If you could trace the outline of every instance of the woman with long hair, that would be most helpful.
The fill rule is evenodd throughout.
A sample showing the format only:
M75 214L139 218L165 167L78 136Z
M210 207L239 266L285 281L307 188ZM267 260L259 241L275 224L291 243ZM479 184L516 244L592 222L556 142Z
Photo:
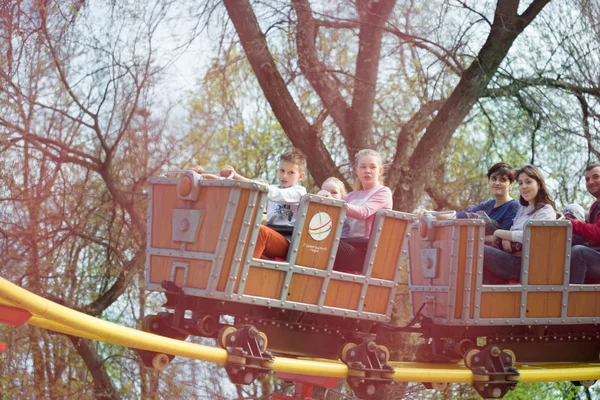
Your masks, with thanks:
M523 234L526 224L531 220L552 220L556 219L555 205L546 186L545 180L541 172L536 166L527 165L516 172L520 195L520 203L522 207L518 210L510 230L497 229L494 233L493 241L495 248L485 244L483 264L484 274L483 279L484 283L494 283L499 280L503 281L520 280L521 268L521 261L520 250L523 240Z

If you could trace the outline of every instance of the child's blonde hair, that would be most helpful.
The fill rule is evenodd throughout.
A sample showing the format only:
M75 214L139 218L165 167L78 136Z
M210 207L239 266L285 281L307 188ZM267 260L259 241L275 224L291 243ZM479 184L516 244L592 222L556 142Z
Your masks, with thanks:
M367 156L371 156L376 158L377 160L378 167L383 168L383 160L381 154L375 150L371 149L362 149L356 153L355 157L354 166L353 170L355 175L354 190L362 190L362 184L356 175L356 169L358 166L360 161L360 157ZM382 186L384 183L384 178L382 172L379 176L379 182Z
M339 179L335 177L329 177L323 182L322 187L323 187L326 183L331 182L338 186L341 197L347 196L347 192L345 187L342 181Z

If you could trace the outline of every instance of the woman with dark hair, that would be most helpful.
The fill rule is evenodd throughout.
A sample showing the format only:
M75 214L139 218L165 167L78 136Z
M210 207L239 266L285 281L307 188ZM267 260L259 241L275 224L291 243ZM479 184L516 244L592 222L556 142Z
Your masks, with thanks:
M547 189L544 177L539 169L535 166L527 165L516 172L517 180L519 187L521 207L517 213L510 230L497 229L494 233L494 242L496 247L485 245L484 250L484 258L483 262L484 272L483 283L492 283L498 279L507 281L520 279L521 265L521 257L519 253L522 242L525 225L531 220L551 220L556 219L555 205Z
M477 218L487 220L486 229L485 244L493 244L493 232L497 229L509 230L519 207L519 203L509 195L514 184L516 177L515 171L508 163L500 162L495 164L487 170L488 185L493 197L463 211L456 213L455 217L463 219L472 218ZM419 216L429 211L421 209L418 209L412 212Z

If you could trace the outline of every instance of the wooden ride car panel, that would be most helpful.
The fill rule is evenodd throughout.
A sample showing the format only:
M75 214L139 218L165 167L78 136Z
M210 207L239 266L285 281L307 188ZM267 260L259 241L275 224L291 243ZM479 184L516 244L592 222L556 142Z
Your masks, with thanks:
M494 291L482 293L481 298L481 318L498 318L519 319L526 322L529 318L534 319L528 323L540 321L535 319L561 318L564 306L563 298L565 284L568 290L568 277L569 259L567 255L570 236L570 224L554 221L536 221L529 224L524 232L523 243L521 280L526 285L485 285ZM507 294L507 290L513 291Z
M189 171L181 171L178 177L150 178L146 280L149 290L165 291L160 282L171 281L188 295L252 304L260 306L278 307L355 318L385 321L390 319L393 300L406 252L403 250L414 216L387 210L380 210L376 215L362 274L356 275L332 270L345 216L344 202L306 194L301 202L288 254L285 260L265 260L252 257L260 226L260 219L266 199L266 189L254 183L225 180L213 181L203 180Z
M522 255L522 269L520 281L501 284L483 284L483 231L478 231L474 238L468 226L461 226L459 221L433 222L435 232L428 235L426 240L414 236L410 241L410 279L411 309L413 315L426 303L425 315L433 318L436 323L455 325L501 325L580 324L596 323L600 313L600 295L595 285L569 284L571 239L572 227L569 221L530 221L525 228ZM433 267L426 263L428 256L430 265L435 260ZM417 232L417 228L413 226L413 232Z
M336 238L335 229L344 222L340 220L340 216L342 209L339 205L333 205L325 203L314 202L310 202L306 211L302 214L303 222L303 229L298 229L296 235L300 234L299 244L296 249L295 265L302 266L307 266L324 271L335 256L335 248L334 244Z
M248 247L252 230L248 229L245 234L242 234L241 229L243 225L244 216L251 221L256 221L259 208L254 204L256 201L249 201L250 194L250 190L242 190L234 219L231 226L231 230L221 270L217 287L217 291L224 291L230 276L231 267L235 264L239 264L244 258L252 256L248 252ZM237 246L243 246L242 253L238 256L238 260L234 262L234 257ZM241 278L241 267L238 271L236 282Z
M565 278L565 263L567 236L567 226L562 225L558 226L535 226L531 228L530 241L530 247L528 268L529 272L527 281L529 285L562 285Z
M357 310L359 302L361 291L364 284L331 279L329 283L326 293L324 305L331 307L353 310Z
M518 318L521 307L521 292L483 292L481 294L480 317L492 319L501 318Z
M369 285L367 288L365 299L363 307L363 311L375 313L380 314L385 314L386 311L392 298L391 299L392 288L388 287L381 287Z
M207 287L212 263L209 261L180 259L172 257L166 257L152 256L150 263L152 266L149 276L149 282L159 284L164 280L171 280L180 287L186 287L204 289ZM177 266L178 261L189 262L189 269Z
M527 296L527 309L526 316L530 318L559 318L561 315L561 305L563 296L561 292L530 292Z
M390 267L397 265L402 255L403 247L401 241L405 237L406 231L411 225L411 220L395 219L388 218L382 227L379 236L371 273L371 277L393 281L397 269Z
M285 272L255 267L251 267L247 276L247 282L243 293L250 296L257 296L266 298L279 299L281 298L282 289L285 277Z
M240 264L250 250L251 237L256 234L266 196L266 187L253 183L229 181L202 180L188 171L183 171L179 178L161 177L149 178L149 216L148 223L149 237L147 250L146 279L150 289L161 290L161 281L171 281L191 295L207 295L207 292L215 293L232 292L235 285L239 283L241 273ZM195 196L182 196L177 184L187 176L195 179Z
M325 279L324 277L313 276L300 274L293 274L287 294L287 300L297 302L316 305L318 303L320 295Z
M592 285L595 286L596 291L583 291L579 292L575 291L570 292L568 298L568 304L567 317L600 317L600 291L598 291L598 285Z
M477 284L477 273L482 261L484 224L479 220L456 220L434 221L430 227L433 231L423 239L419 234L420 230L418 225L414 225L409 243L410 277L409 285L411 300L411 312L413 316L426 304L425 316L445 320L461 320L473 318L475 314L475 296Z

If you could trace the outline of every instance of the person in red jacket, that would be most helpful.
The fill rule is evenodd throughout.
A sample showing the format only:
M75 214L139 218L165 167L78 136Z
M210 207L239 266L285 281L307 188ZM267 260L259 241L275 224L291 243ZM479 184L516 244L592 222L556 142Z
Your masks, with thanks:
M598 215L600 212L600 164L591 164L586 167L585 176L586 187L590 194L597 199L591 206L587 222L578 221L577 219L569 215L565 217L572 221L573 229L573 236L578 236L588 241L586 245L576 245L572 247L571 254L570 283L582 284L586 279L595 281L600 280L600 252L590 247L600 246L600 219Z

